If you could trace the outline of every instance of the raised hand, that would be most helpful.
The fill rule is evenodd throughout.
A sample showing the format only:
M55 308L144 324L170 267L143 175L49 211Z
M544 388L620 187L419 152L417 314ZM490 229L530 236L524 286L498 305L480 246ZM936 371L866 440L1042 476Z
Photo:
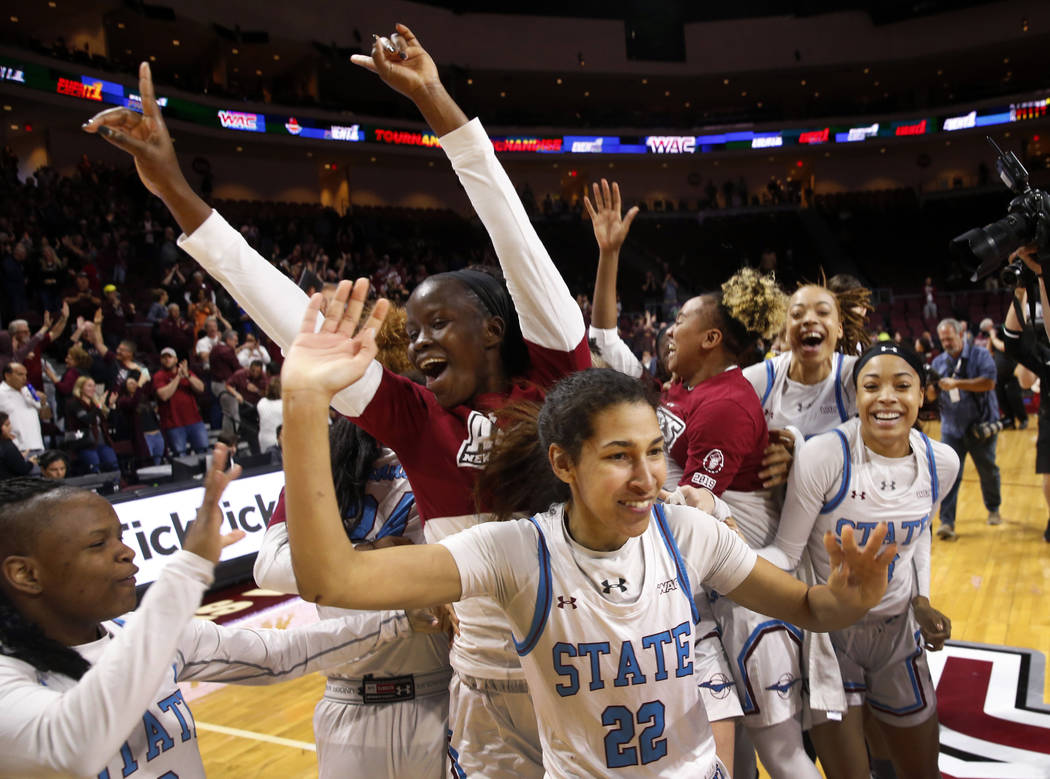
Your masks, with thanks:
M621 198L618 184L613 182L610 189L609 182L603 178L600 184L593 183L594 203L585 195L584 204L590 217L597 243L601 252L617 251L622 247L633 221L639 210L638 206L632 207L625 215L621 216Z
M824 544L830 558L831 572L827 584L839 603L848 607L866 610L878 604L885 592L888 582L888 570L898 550L894 542L883 547L883 542L888 531L887 523L881 522L870 535L863 549L857 546L852 527L844 527L841 534L841 546L829 530L824 537Z
M353 283L341 281L327 307L320 292L312 296L305 312L300 331L288 351L281 374L282 390L285 394L304 391L326 393L328 398L361 378L377 352L375 334L384 321L389 305L385 299L378 300L369 318L355 335L369 289L368 280L362 278ZM324 306L324 319L319 331L314 332L318 317Z
M225 470L229 456L229 449L224 444L216 444L213 453L211 467L206 475L204 484L205 492L195 520L189 525L182 548L214 563L218 562L222 549L243 538L245 534L242 529L223 535L220 531L224 516L219 504L226 486L240 475L241 470L240 466L235 466L228 471Z
M88 133L96 133L115 146L131 154L134 158L137 171L143 183L149 190L163 199L174 183L183 179L175 154L174 147L155 98L154 88L148 63L142 62L139 68L139 88L142 101L142 114L125 107L112 108L96 114L81 127Z
M395 25L396 31L389 37L376 37L371 56L356 54L351 57L353 63L378 74L383 81L396 91L415 101L422 91L430 87L440 86L440 77L435 63L409 28L401 23Z

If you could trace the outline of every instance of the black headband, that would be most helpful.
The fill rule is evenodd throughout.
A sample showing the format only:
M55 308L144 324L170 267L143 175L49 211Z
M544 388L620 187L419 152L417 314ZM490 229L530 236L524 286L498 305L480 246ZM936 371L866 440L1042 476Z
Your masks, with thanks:
M913 351L892 342L878 342L867 349L859 358L854 366L852 374L853 385L856 385L862 368L869 361L877 357L885 355L892 355L900 357L916 372L921 384L926 385L926 367L922 359Z

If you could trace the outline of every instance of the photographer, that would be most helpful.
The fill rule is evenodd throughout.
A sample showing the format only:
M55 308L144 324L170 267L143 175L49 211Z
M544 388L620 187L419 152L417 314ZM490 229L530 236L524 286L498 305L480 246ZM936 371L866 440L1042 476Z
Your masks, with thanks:
M1040 381L1040 402L1036 456L1036 472L1042 475L1044 499L1050 510L1050 399L1047 394L1050 390L1050 346L1032 324L1024 325L1026 294L1025 286L1020 284L1014 290L1014 300L1008 310L1003 330L1005 353L1037 376ZM1041 302L1045 313L1050 310L1047 306L1047 294L1038 262L1034 258L1034 247L1024 247L1013 255L1023 260L1027 268L1037 276ZM1042 536L1050 544L1050 519Z
M941 418L941 440L955 450L960 460L959 476L941 504L938 537L945 540L956 539L955 516L958 493L966 455L970 454L978 471L983 499L988 512L988 525L999 525L1002 521L999 511L1001 502L999 469L995 460L997 435L1001 425L995 387L997 374L995 364L988 350L964 342L961 324L953 319L943 319L938 326L937 333L944 351L934 359L931 367L936 379L927 386L927 398L938 400Z

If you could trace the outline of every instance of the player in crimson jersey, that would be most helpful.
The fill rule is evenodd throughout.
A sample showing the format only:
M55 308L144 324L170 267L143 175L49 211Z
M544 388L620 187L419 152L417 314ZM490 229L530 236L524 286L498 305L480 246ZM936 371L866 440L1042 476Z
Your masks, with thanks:
M410 358L428 382L425 389L372 363L362 380L335 397L332 405L396 452L412 486L427 540L438 540L487 519L477 512L472 488L485 461L492 424L489 413L511 399L542 400L544 388L560 377L591 365L584 323L577 305L535 232L480 123L465 116L441 85L435 64L408 28L399 24L397 34L377 45L372 57L355 56L355 62L376 70L386 83L414 101L436 134L491 238L506 278L506 285L489 274L470 270L431 276L412 293L407 305ZM252 249L239 234L193 192L179 170L145 63L140 74L144 114L115 108L95 116L85 127L134 155L143 183L164 201L183 231L179 244L209 271L278 345L287 348L297 332L308 299L297 286ZM507 620L491 598L481 596L457 603L461 632L450 657L456 673L450 687L451 753L468 773L484 766L485 776L539 777L543 772L536 720Z

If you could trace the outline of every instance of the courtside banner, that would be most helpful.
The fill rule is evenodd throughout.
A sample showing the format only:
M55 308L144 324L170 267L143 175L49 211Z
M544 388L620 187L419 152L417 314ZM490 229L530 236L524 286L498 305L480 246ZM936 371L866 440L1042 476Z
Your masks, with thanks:
M115 502L113 506L121 522L124 542L135 551L134 562L140 569L136 577L138 586L154 582L171 555L181 549L187 526L194 518L203 496L203 487L193 487L127 501ZM234 480L226 489L220 502L224 517L222 533L238 529L245 531L246 537L222 551L221 562L256 554L261 546L263 535L284 483L283 471L277 470Z

